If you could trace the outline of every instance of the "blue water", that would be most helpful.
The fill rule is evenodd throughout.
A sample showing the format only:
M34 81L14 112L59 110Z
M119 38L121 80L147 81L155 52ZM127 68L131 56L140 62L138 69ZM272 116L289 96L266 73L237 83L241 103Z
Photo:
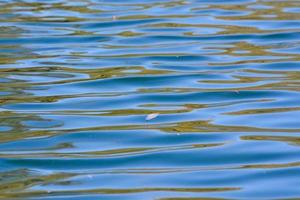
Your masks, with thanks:
M288 0L142 0L113 1L103 0L50 0L46 1L30 0L0 1L0 199L118 199L123 200L158 199L162 200L221 199L300 199L300 80L300 1Z

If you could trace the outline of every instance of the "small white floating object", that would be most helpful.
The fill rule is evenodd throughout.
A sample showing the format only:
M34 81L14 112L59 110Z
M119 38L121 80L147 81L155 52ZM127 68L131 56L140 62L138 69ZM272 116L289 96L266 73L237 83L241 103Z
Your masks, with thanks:
M152 113L146 116L146 120L151 120L155 118L160 114L158 113Z

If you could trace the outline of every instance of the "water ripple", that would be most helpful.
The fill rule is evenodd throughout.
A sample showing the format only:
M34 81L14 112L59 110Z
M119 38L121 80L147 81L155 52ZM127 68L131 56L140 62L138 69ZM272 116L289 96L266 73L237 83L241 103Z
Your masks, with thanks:
M300 1L252 0L227 1L213 0L167 0L135 1L79 0L75 1L55 0L44 2L34 0L12 1L0 1L0 199L26 198L31 199L156 199L166 200L177 199L249 199L300 198L299 186L300 162L300 128L298 117L300 113L300 70L299 11ZM147 116L155 113L155 118L146 121Z

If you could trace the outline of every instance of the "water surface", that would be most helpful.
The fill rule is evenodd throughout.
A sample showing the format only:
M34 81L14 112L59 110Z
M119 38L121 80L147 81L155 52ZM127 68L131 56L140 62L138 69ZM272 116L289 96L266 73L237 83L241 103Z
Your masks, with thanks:
M112 1L104 0L51 0L47 1L29 0L0 1L0 199L25 199L158 199L162 200L181 199L251 199L300 198L300 122L300 1L286 0L143 0ZM155 113L160 113L155 119L145 120L146 116Z

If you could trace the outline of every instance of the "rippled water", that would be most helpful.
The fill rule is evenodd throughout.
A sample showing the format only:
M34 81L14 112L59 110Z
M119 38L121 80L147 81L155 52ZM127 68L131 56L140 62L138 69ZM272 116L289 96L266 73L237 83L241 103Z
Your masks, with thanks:
M30 0L1 0L0 6L0 198L55 199L190 199L204 198L245 199L300 198L300 62L300 1L292 0L132 0L123 1L93 0L50 0L46 1ZM155 119L146 120L146 115L160 113Z

